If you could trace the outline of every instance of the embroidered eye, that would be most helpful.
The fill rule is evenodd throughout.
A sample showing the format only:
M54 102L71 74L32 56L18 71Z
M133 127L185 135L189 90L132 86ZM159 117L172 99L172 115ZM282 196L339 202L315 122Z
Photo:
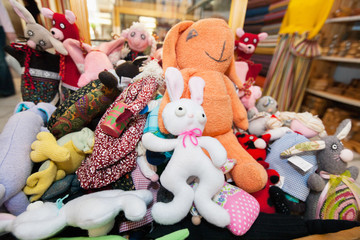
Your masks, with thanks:
M59 24L60 28L65 29L65 24L61 23Z
M257 39L254 39L253 42L255 45L257 43Z
M244 41L246 44L249 40L250 39L246 37L245 39L244 37Z
M252 140L254 139L254 136L250 136L249 139Z
M206 116L204 112L199 112L201 113L197 114L197 118L199 122L203 124L204 123L205 123L207 119L206 120Z
M175 111L176 116L181 117L185 115L186 113L186 109L184 108L185 107L179 106Z
M331 149L333 150L337 150L338 149L338 145L334 143L334 144L331 145Z
M39 43L40 47L41 45L42 47L46 45L46 42L44 40L40 40Z
M133 37L137 34L135 32L131 32L130 35L132 37Z
M53 20L52 21L53 26L57 23L55 22L57 21Z
M186 38L186 42L187 41L197 36L198 36L198 34L196 30L195 29L191 29Z
M145 34L141 34L141 39L143 40L147 39L146 38Z
M29 36L33 36L34 34L35 33L31 30L28 30L27 33Z

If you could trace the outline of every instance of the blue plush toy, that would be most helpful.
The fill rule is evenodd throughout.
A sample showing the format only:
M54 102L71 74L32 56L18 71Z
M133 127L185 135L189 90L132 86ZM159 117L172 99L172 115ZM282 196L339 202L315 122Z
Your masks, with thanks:
M39 103L36 105L31 102L21 102L16 107L13 115L9 119L0 135L0 206L14 215L18 215L25 211L29 203L28 199L22 190L26 183L26 180L30 175L32 168L32 162L30 158L31 145L36 139L36 135L41 131L47 129L42 127L44 127L52 113L56 107L48 103Z

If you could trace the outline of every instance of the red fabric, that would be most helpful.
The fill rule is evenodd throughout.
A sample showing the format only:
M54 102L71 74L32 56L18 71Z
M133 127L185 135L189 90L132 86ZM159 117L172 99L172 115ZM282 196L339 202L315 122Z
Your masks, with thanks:
M93 188L101 188L117 180L122 176L135 168L137 155L135 148L143 133L146 121L146 115L139 115L139 113L153 97L153 95L157 89L158 85L155 78L154 77L144 78L132 84L126 89L121 94L107 110L100 121L95 131L95 142L92 154L86 158L76 172L82 188L86 189ZM113 108L120 100L128 105L128 109L132 112L133 116L127 127L118 138L108 135L99 127Z

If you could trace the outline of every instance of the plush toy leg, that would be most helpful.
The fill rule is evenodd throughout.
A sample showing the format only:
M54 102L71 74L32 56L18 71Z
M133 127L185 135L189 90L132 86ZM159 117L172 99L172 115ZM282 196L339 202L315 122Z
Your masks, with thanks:
M267 181L267 174L263 166L256 162L256 161L247 151L242 148L233 132L229 130L229 132L222 135L216 136L216 137L224 147L226 150L229 158L236 159L237 163L231 171L230 173L232 178L237 186L242 189L250 193L258 191L262 189L265 185Z
M188 213L190 209L194 199L194 192L192 188L185 182L187 178L181 177L181 173L177 173L177 171L165 171L168 169L165 169L160 178L160 181L166 189L174 194L174 197L172 201L167 203L163 203L161 202L155 203L152 209L152 216L154 220L158 223L166 225L174 224L181 221Z
M26 185L23 190L26 195L34 195L30 197L30 201L32 202L37 200L41 198L41 197L54 181L57 175L57 169L56 165L52 161L48 160L42 164L39 170L40 171L33 174L28 177Z
M7 210L12 214L17 216L24 212L29 204L29 201L23 191L21 191L15 195L10 199L6 202L4 204Z
M230 224L230 217L228 212L222 207L213 201L212 202L212 197L220 190L224 182L224 178L221 179L221 175L219 184L217 186L211 185L212 189L209 189L208 182L214 182L213 180L204 178L205 179L200 179L200 182L198 186L195 191L195 198L194 200L195 206L200 214L202 216L210 223L214 224L216 226L220 227L224 227ZM223 173L218 172L221 174Z

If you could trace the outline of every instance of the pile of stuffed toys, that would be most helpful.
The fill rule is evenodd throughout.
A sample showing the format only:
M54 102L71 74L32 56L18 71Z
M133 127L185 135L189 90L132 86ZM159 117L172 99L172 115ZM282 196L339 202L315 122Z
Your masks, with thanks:
M0 135L0 232L21 239L44 239L66 233L67 227L72 227L73 236L101 237L106 235L116 239L209 239L217 235L219 239L285 239L342 230L359 226L360 188L355 181L360 170L355 167L347 167L347 162L353 159L353 153L343 147L341 140L345 138L351 129L351 120L343 120L334 136L328 136L320 119L310 113L278 112L276 101L270 96L262 96L261 88L253 84L262 66L249 60L258 42L267 37L266 33L255 34L245 33L241 28L236 31L237 38L224 20L213 18L196 21L183 21L170 28L161 49L156 49L156 42L141 23L135 23L117 39L93 47L81 41L75 15L69 9L62 15L44 7L41 12L46 17L52 19L53 27L49 30L36 23L30 13L16 0L9 0L17 14L26 21L26 43L16 43L6 47L6 51L17 59L24 69L21 79L21 90L23 101L18 104ZM312 220L317 222L319 229L308 228ZM298 230L286 229L287 224L295 224ZM55 48L55 53L48 52L49 48ZM331 219L337 222L329 222L324 219Z

